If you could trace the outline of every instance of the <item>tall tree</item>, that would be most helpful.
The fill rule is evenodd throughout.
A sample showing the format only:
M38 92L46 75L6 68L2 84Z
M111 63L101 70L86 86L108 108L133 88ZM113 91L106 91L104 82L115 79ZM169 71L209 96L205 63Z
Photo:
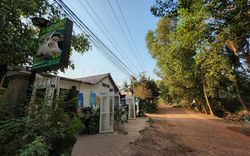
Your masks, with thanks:
M230 46L227 45L227 42L233 42L226 37L225 32L215 32L217 21L218 20L212 17L210 12L207 8L209 2L200 0L201 1L189 1L185 4L181 1L174 1L177 5L171 4L171 7L167 5L163 5L162 1L157 1L161 7L167 7L165 11L159 8L163 12L162 17L159 22L156 31L149 31L146 37L147 46L153 58L157 59L157 65L161 71L163 76L163 80L168 87L169 93L175 101L179 101L183 99L189 100L194 99L199 99L203 96L212 115L213 113L213 109L209 99L215 97L219 89L222 89L225 84L224 81L231 82L226 85L237 84L237 78L229 58L225 51L227 49L231 50ZM176 14L169 12L172 8L176 9ZM243 108L247 108L243 104ZM232 51L231 54L235 54Z
M157 30L155 32L149 31L146 37L147 46L152 56L157 59L157 64L160 70L162 70L163 75L163 79L166 83L169 88L169 93L175 101L179 102L183 99L190 100L196 95L196 96L200 95L199 86L195 77L195 63L193 58L196 53L196 47L199 40L202 37L200 32L205 30L194 24L200 19L198 18L203 18L203 14L196 18L193 17L194 13L189 13L184 9L180 12L183 17L179 20L175 18L170 18L166 16L161 19L158 24Z

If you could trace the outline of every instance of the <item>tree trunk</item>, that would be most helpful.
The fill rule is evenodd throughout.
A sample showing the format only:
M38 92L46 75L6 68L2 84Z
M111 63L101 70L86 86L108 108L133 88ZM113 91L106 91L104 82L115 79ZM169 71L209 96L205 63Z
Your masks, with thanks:
M248 111L248 109L241 96L240 91L238 85L238 76L236 70L236 68L233 69L235 70L233 70L235 74L236 78L234 84L236 91L237 97L239 101L243 108L244 109L247 111Z
M211 115L215 115L214 114L211 107L208 97L206 93L206 89L204 81L203 82L203 90L205 99L208 107Z
M241 96L240 93L237 82L237 79L234 84L235 86L237 97L240 103L245 110L248 111L248 109Z
M204 102L197 102L200 100L195 99L195 101L197 104L198 110L203 113L205 111L206 114L210 114L209 113L203 103Z

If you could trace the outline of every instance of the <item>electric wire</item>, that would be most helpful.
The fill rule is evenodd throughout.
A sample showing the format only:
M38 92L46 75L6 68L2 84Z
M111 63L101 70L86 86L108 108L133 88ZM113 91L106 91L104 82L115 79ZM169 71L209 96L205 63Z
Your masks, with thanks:
M141 61L144 68L144 70L145 68L146 70L145 65L141 58L142 58L136 45L134 39L130 30L126 21L125 17L121 8L119 4L118 0L115 0L119 10L122 16L122 18L124 22L130 37L132 41L133 45L134 46L136 51L139 56L140 61Z
M117 65L117 63L111 58L112 57L106 54L108 53L103 53L103 51L105 51L106 50L102 48L104 47L100 47L100 43L99 45L98 42L96 42L94 38L90 35L88 35L90 40L95 46L96 48L97 46L98 51L102 52L103 55L112 63L115 65ZM72 21L74 21L74 22L84 33L88 34L88 32L81 27L83 26L79 26L82 24L78 25L80 24L76 22L79 20L73 16L75 15L71 13L68 9L69 8L65 8L65 10L64 10L68 16L70 16ZM129 75L131 74L125 69L119 65L120 66L116 68L120 68L120 70ZM67 6L63 3L61 4L57 4L61 6L61 8Z
M107 39L118 53L120 57L124 60L126 64L130 65L130 67L131 67L133 71L138 71L138 69L133 64L131 61L126 59L121 52L122 51L120 47L114 38L108 30L106 26L104 24L100 18L94 10L87 0L85 0L88 6L92 11L97 18L99 22L100 24L101 22L101 27L100 25L84 5L80 0L78 0L83 9L85 10L94 22L96 25L101 31ZM114 43L115 41L115 45Z
M132 50L133 51L135 52L133 53L132 53L135 57L137 62L143 71L144 68L142 64L141 62L140 64L140 59L138 59L138 56L137 56L135 51L134 50L134 49L131 44L125 32L119 19L115 12L115 11L110 2L110 0L107 0L109 7L110 7L113 14L115 18L118 23L121 30L125 38L129 44L129 45Z
M82 22L82 20L77 17L73 11L61 0L55 0L55 1L65 12L78 27L80 29L88 36L91 41L100 52L112 63L120 70L128 75L135 75L117 56L96 36L87 26L86 24Z

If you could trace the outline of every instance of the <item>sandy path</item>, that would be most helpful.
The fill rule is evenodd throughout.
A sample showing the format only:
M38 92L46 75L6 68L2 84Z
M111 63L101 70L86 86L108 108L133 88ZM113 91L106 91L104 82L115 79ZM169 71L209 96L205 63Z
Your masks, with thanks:
M197 113L187 111L183 109L173 109L169 107L165 106L161 106L158 114L148 114L153 119L151 126L144 131L141 138L134 143L130 145L128 152L124 155L143 156L165 156L180 155L215 156L250 156L250 137L242 134L238 133L232 131L227 128L228 124L227 124L220 119Z
M126 123L124 129L127 133L127 135L121 134L116 132L114 133L101 134L91 135L83 135L78 137L77 140L76 144L75 144L71 155L74 156L118 156L122 155L123 151L127 151L127 147L129 146L129 142L134 142L140 135L139 131L144 129L148 124L147 121L146 123L147 118L138 118L135 120L129 120L129 123Z

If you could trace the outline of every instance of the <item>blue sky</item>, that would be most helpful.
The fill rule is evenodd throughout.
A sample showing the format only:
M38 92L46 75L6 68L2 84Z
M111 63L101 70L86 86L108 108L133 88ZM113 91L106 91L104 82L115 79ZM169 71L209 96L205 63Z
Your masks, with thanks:
M88 6L85 0L63 0L68 6L105 44L126 64L137 74L145 70L147 75L154 79L157 79L156 75L152 72L155 67L155 60L152 59L146 47L145 36L148 30L155 30L158 18L154 17L150 12L150 7L154 4L155 0L118 0L124 16L135 43L136 47L134 47L131 39L122 18L122 16L119 11L118 6L115 0L110 0L111 5L114 9L117 16L129 40L130 44L128 42L126 38L123 34L121 29L108 3L108 0L87 0L94 9L96 13L102 21L105 26L108 30L111 35L110 37L106 31L105 31L106 35L100 29L106 30L104 28L95 16L91 9ZM59 75L65 77L74 78L88 76L98 74L107 73L111 73L112 76L117 84L120 85L130 77L122 72L111 63L92 45L92 49L86 53L82 55L75 53L73 54L72 59L75 65L75 69L73 70L69 69L64 72L66 73L59 73ZM99 25L98 27L96 24L86 11L86 7L88 10L98 23ZM116 43L120 46L116 49L120 49L120 55L109 41L110 39L116 47ZM74 30L77 34L80 32L78 28L74 25ZM82 6L83 4L85 8ZM123 59L124 57L126 61Z

